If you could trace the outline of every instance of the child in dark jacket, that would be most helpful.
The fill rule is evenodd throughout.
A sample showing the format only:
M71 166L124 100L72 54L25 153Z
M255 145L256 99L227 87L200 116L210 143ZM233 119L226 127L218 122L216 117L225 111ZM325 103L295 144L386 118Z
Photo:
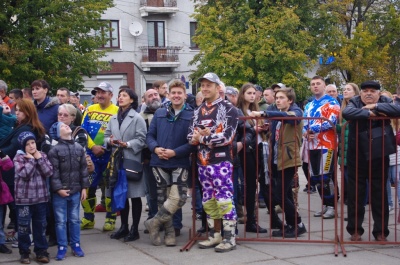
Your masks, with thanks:
M7 137L11 132L16 124L17 120L16 116L12 114L11 113L11 109L8 105L3 102L0 105L0 139L3 139Z
M34 134L28 130L19 134L18 141L23 150L18 150L16 155L13 160L15 168L15 200L18 222L18 246L21 257L20 262L23 264L30 264L30 252L31 240L29 235L31 228L31 220L32 222L32 231L34 247L37 262L45 263L49 263L48 243L45 236L47 221L46 223L47 204L49 197L49 192L46 183L46 178L52 176L53 168L45 153L38 151L36 147L36 138Z
M58 249L56 260L64 260L67 250L68 238L74 256L83 257L84 253L80 246L80 219L79 217L80 201L86 199L86 189L90 186L89 182L86 158L84 148L72 139L72 132L69 126L61 122L56 122L49 130L50 137L59 142L49 151L49 158L54 168L53 176L51 180L51 189L53 193L53 206L56 224L56 230ZM67 237L67 231L66 226L68 221L69 227L69 234Z

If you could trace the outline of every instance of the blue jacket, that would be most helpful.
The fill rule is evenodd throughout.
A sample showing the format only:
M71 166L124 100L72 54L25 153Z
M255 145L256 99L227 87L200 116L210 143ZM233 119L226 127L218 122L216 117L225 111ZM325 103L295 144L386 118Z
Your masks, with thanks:
M0 106L0 138L3 139L7 137L11 132L15 126L17 121L17 119L15 115L9 114L3 114L3 108L4 107Z
M56 122L58 121L58 112L59 102L57 98L51 99L50 97L46 97L46 99L41 103L39 105L35 99L34 103L35 105L38 113L39 119L44 127L47 133L52 125Z
M189 144L187 138L188 130L193 114L193 109L186 103L186 107L180 112L175 120L169 118L168 116L169 108L161 108L156 111L149 127L146 137L146 142L150 151L152 152L150 162L150 166L166 168L190 168L189 154L197 149ZM174 150L176 154L176 156L168 160L163 160L158 158L158 157L154 152L155 147L161 147Z

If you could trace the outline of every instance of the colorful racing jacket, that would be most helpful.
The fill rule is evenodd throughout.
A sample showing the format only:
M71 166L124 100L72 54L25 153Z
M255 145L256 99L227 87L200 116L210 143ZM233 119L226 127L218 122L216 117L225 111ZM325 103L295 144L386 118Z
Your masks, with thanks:
M320 119L304 120L304 127L303 132L310 131L315 134L314 140L308 140L308 146L310 150L321 149L319 148L330 149L335 149L337 145L337 138L335 134L335 127L338 120L339 115L340 111L340 106L336 99L326 94L319 99L315 99L306 105L304 111L304 117L308 117L325 118L332 122L332 124L326 120Z
M228 161L233 163L233 151L232 144L238 123L238 110L229 102L219 98L211 103L203 102L195 111L189 128L188 139L191 144L198 145L197 157L198 157L198 165L208 165L217 164L223 161ZM199 143L192 142L192 138L194 130L197 130L199 125L201 125L210 128L211 134L208 136L201 136Z

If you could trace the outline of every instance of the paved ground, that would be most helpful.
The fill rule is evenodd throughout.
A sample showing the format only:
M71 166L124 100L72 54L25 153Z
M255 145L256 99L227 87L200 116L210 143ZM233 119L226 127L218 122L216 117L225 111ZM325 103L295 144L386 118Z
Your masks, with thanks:
M363 244L353 245L345 245L346 257L342 253L340 247L338 256L334 256L335 248L334 242L335 236L334 227L335 219L321 221L322 219L313 217L313 213L319 208L320 200L317 194L308 195L300 190L300 213L309 232L298 238L298 242L284 242L270 238L270 233L259 235L264 240L270 241L260 243L239 241L244 238L243 231L243 225L239 225L240 232L238 245L236 250L228 253L216 253L213 249L201 250L195 245L188 251L179 251L189 240L189 232L192 222L191 204L187 203L184 207L183 216L184 227L181 236L177 238L178 245L176 247L152 246L147 235L143 233L144 226L143 222L147 217L147 213L143 210L140 228L140 240L128 243L117 240L110 240L109 234L101 231L105 217L105 213L97 213L95 229L82 231L82 247L86 254L85 258L77 258L68 253L67 258L59 263L64 265L94 264L98 265L107 264L220 264L297 264L318 265L331 263L338 264L400 264L400 245L367 245ZM390 217L390 230L389 243L400 242L400 224L395 224L396 216L394 212ZM14 249L11 255L0 254L0 264L19 264L18 249ZM266 227L270 216L266 213L266 209L260 209L259 217L261 226ZM57 251L57 247L52 247L48 249L52 258L51 263L58 263L54 258ZM369 236L367 225L364 225L367 229L362 239L367 240ZM302 189L304 186L304 177L300 176ZM344 239L349 241L349 235L344 232ZM257 235L248 233L246 237L254 237ZM369 219L367 215L364 222L369 223ZM200 222L196 220L196 226L200 227ZM309 240L315 243L301 242L305 240ZM308 213L308 204L312 212ZM340 218L337 223L340 229ZM322 239L324 243L316 242ZM32 264L38 264L32 259ZM119 218L116 226L119 227Z

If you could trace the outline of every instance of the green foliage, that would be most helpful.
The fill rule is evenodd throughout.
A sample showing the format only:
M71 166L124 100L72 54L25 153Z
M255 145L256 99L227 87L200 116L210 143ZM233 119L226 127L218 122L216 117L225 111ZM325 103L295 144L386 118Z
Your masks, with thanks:
M316 31L312 33L309 29L318 25L320 17L316 15L316 19L310 18L308 10L316 1L301 1L299 5L285 1L237 1L210 1L205 5L198 5L194 17L198 23L197 35L193 40L198 44L200 51L190 63L198 65L198 69L191 77L195 79L207 72L215 71L226 84L239 87L246 82L256 83L266 87L278 82L282 82L295 88L300 100L308 96L307 84L308 80L304 77L307 71L315 63L314 59L318 53L319 45Z
M82 75L91 76L108 65L103 62L99 62L99 58L103 57L105 52L96 49L102 45L102 38L94 35L94 31L101 29L105 22L100 20L102 13L107 9L113 6L113 0L85 0L75 1L65 0L7 1L3 0L0 6L3 11L0 15L0 78L6 81L11 88L18 87L27 87L35 79L46 79L55 91L58 87L64 86L74 91L82 89Z

